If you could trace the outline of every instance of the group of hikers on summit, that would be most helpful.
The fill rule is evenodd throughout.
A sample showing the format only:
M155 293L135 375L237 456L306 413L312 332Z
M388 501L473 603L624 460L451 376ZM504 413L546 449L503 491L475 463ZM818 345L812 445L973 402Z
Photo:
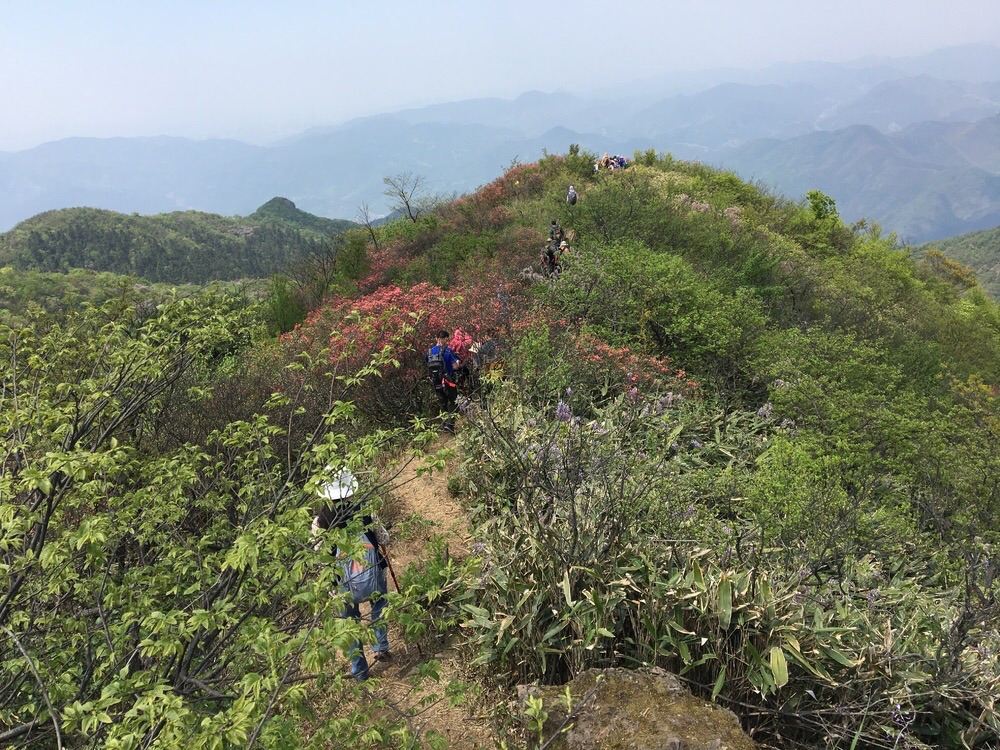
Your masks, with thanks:
M626 157L619 155L610 156L606 151L602 157L595 161L594 166L594 171L596 172L602 169L609 170L623 169L629 167L629 161Z

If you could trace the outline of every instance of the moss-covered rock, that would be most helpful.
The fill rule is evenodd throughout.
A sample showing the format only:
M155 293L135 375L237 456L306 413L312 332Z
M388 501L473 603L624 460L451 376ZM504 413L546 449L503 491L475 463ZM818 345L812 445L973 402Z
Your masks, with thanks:
M529 696L542 698L547 717L544 724L543 737L546 743L555 735L562 735L548 746L553 750L645 750L649 749L694 750L752 750L756 746L743 732L736 718L730 711L692 696L674 675L657 668L638 670L613 668L604 670L587 670L568 685L572 698L567 708L566 686L556 687L521 686L518 692L523 705Z

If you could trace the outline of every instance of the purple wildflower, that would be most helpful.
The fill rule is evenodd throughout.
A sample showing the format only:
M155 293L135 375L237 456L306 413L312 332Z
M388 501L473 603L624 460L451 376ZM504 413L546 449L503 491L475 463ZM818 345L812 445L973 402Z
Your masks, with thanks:
M562 422L569 422L572 418L572 412L570 406L561 400L558 403L556 411L556 418Z

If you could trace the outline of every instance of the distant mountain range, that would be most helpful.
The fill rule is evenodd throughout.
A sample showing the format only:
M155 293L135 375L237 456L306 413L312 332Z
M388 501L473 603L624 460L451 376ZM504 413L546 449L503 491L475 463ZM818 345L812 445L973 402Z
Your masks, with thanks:
M841 215L848 220L871 216L887 229L896 231L904 242L921 242L1000 225L1000 115L972 123L920 123L888 135L870 126L858 125L833 131L821 131L786 140L766 139L750 142L721 155L717 162L745 177L754 179L792 196L799 196L811 189L818 189L836 198Z
M514 160L533 161L546 151L563 153L572 142L592 151L628 154L648 148L729 168L794 199L813 187L834 197L845 220L869 217L914 243L994 226L1000 217L1000 48L979 45L953 48L918 57L867 59L845 64L818 63L784 64L757 71L705 71L658 78L590 96L529 92L513 100L479 99L437 105L310 130L267 147L222 140L193 141L179 138L69 139L14 153L0 153L0 231L46 209L91 205L132 214L197 209L228 215L246 214L272 194L284 195L308 212L322 216L354 217L363 202L380 214L388 211L381 178L403 172L421 174L436 193L471 191Z

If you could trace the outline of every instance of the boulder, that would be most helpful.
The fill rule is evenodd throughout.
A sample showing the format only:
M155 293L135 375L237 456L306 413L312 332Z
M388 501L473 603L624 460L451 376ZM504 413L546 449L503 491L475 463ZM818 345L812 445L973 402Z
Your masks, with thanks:
M541 697L548 716L545 721L542 741L549 750L753 750L756 746L742 730L736 716L726 709L695 697L683 687L676 676L658 668L634 670L613 668L602 670L592 669L581 674L568 685L572 698L568 711L566 705L566 686L520 686L517 691L523 707L529 696Z

